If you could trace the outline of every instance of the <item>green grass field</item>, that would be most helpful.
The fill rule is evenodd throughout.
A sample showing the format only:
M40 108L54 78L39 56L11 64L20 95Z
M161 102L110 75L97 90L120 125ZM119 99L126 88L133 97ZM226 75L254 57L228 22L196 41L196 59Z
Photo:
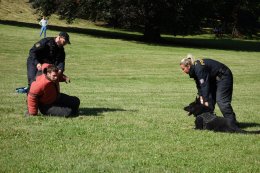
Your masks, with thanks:
M231 67L234 77L233 107L244 130L260 130L260 73L259 69L260 63L259 41L240 41L205 39L207 40L189 39L201 47L193 48L189 46L150 44L134 41L93 36L81 33L72 32L70 35L72 44L66 46L66 74L72 79L70 84L61 83L61 91L68 94L78 96L81 100L80 110L81 116L74 118L64 118L40 116L25 118L24 114L26 107L26 94L16 94L15 88L27 85L26 68L26 62L29 50L35 42L39 40L39 28L20 27L0 24L0 120L0 172L144 172L158 173L163 172L228 172L237 173L260 172L260 144L259 135L253 135L218 133L194 130L194 118L187 116L182 108L194 100L196 92L194 81L180 71L179 64L180 60L188 53L192 53L195 57L209 57L220 61ZM243 51L235 50L222 50L220 46L234 44L233 48L246 46ZM56 36L58 31L48 29L47 36ZM207 44L216 45L217 49L202 48ZM6 18L1 17L0 19L10 19L6 12ZM215 112L221 116L218 108Z
M26 118L23 115L26 108L26 95L15 93L15 87L26 86L26 60L32 44L38 40L38 29L4 25L0 25L0 51L1 68L0 78L1 82L0 95L1 99L0 110L0 172L259 172L260 153L259 144L259 135L249 135L218 133L206 131L197 131L193 129L194 117L188 117L182 108L194 99L196 91L194 82L181 72L179 65L180 58L191 52L196 56L204 56L213 58L223 62L232 69L234 76L234 90L233 105L239 121L243 123L245 130L259 130L260 116L259 112L260 92L259 52L231 51L208 49L153 45L116 39L98 38L82 34L71 33L71 45L66 46L67 57L66 62L66 74L71 77L71 84L61 84L62 92L78 96L81 100L81 116L74 118L62 118L41 116ZM59 31L49 31L48 36L55 36ZM216 113L220 114L218 108Z

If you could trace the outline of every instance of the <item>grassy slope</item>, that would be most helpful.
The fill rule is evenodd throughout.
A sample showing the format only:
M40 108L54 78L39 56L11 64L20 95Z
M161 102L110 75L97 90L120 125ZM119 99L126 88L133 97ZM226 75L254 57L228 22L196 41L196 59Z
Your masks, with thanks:
M31 9L28 0L1 0L0 3L0 20L7 20L23 22L38 24L39 20L39 15L35 13L35 10ZM66 21L57 19L59 18L55 14L48 19L50 25L62 26L66 27L70 27L97 28L101 29L100 27L96 26L92 23L84 20L76 19L74 23L72 24L67 24Z
M44 117L24 118L23 113L25 109L25 95L15 93L14 89L19 86L26 86L26 73L25 64L29 49L38 38L39 29L0 25L0 36L4 41L0 42L0 98L0 172L259 172L260 153L259 146L259 136L255 135L226 134L193 130L193 117L187 117L182 109L183 106L193 100L195 90L193 81L181 73L178 65L181 57L189 52L197 56L209 56L225 63L232 69L235 79L233 106L238 116L238 120L252 126L244 129L251 130L259 129L259 125L253 124L260 122L259 108L260 98L260 91L259 52L226 51L222 50L169 47L143 44L115 39L96 38L82 34L72 33L71 37L73 45L66 46L67 58L66 72L72 79L72 83L67 85L62 84L62 91L80 97L82 116L72 119ZM57 31L48 31L48 35L55 35Z

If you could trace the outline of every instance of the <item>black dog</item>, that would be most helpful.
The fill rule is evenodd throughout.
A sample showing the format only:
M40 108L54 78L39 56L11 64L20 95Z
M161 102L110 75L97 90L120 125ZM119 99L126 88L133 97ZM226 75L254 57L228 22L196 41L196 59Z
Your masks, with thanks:
M195 129L206 130L211 130L217 132L222 132L241 133L249 133L260 134L260 131L252 131L248 132L241 129L233 122L230 119L222 117L216 116L217 115L213 113L210 108L206 106L201 104L198 98L196 98L195 102L190 103L189 106L184 107L184 110L188 112L188 115L194 115L196 119L195 120Z

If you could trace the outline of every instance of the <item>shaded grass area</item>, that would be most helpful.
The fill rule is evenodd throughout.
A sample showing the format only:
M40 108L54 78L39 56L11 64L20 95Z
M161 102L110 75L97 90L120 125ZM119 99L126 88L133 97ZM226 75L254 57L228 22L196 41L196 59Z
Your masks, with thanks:
M259 112L260 90L259 52L254 52L165 46L158 44L149 44L137 41L92 36L84 33L70 33L72 44L65 47L66 53L66 74L72 79L70 84L61 83L61 91L68 94L77 96L81 99L80 116L73 118L64 118L39 116L27 118L23 116L26 106L26 95L15 93L15 87L26 86L26 61L29 50L34 43L39 40L39 28L21 27L6 25L0 25L0 36L4 41L0 42L0 111L0 172L162 172L259 172L260 152L259 135L249 135L218 133L194 130L194 118L186 115L182 108L193 100L196 94L195 83L180 71L179 64L180 59L188 53L192 53L197 57L209 57L221 61L230 67L234 75L234 95L232 104L243 129L251 131L259 129L260 116ZM49 30L47 35L57 35L57 30ZM216 113L220 115L218 108Z
M70 27L58 26L50 25L47 27L51 30L60 31L64 31L72 33L79 33L102 38L123 39L121 40L136 41L155 45L170 46L184 47L197 48L205 48L225 50L229 50L250 51L255 51L260 52L260 41L257 40L251 41L228 39L211 39L189 38L177 38L171 37L173 38L165 37L167 38L162 37L161 40L154 42L144 40L143 36L139 34L135 33L119 31L115 30L111 31L107 30L91 29L86 28ZM37 24L6 20L0 20L0 24L4 24L23 27L36 28L40 26Z

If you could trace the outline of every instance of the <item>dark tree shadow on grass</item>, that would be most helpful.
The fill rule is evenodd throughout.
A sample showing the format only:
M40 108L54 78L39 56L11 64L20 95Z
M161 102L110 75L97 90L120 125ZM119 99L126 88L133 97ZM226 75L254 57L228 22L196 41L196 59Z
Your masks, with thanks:
M226 50L249 51L253 51L260 52L260 41L248 41L228 39L217 39L219 40L212 39L208 39L186 38L161 38L160 40L152 41L148 41L144 39L143 35L140 35L129 32L125 33L125 32L110 31L106 31L95 29L86 28L70 27L65 27L52 25L48 25L48 29L53 30L60 32L61 31L65 31L71 33L77 33L84 34L96 37L105 38L120 39L130 41L136 41L141 43L162 46L171 46L180 47L195 48L199 48L204 49L202 48L215 49ZM0 20L0 24L11 25L21 27L39 28L38 24L22 22L6 20Z
M100 116L103 114L101 113L108 112L114 112L123 111L127 111L127 110L115 108L79 108L79 116Z

